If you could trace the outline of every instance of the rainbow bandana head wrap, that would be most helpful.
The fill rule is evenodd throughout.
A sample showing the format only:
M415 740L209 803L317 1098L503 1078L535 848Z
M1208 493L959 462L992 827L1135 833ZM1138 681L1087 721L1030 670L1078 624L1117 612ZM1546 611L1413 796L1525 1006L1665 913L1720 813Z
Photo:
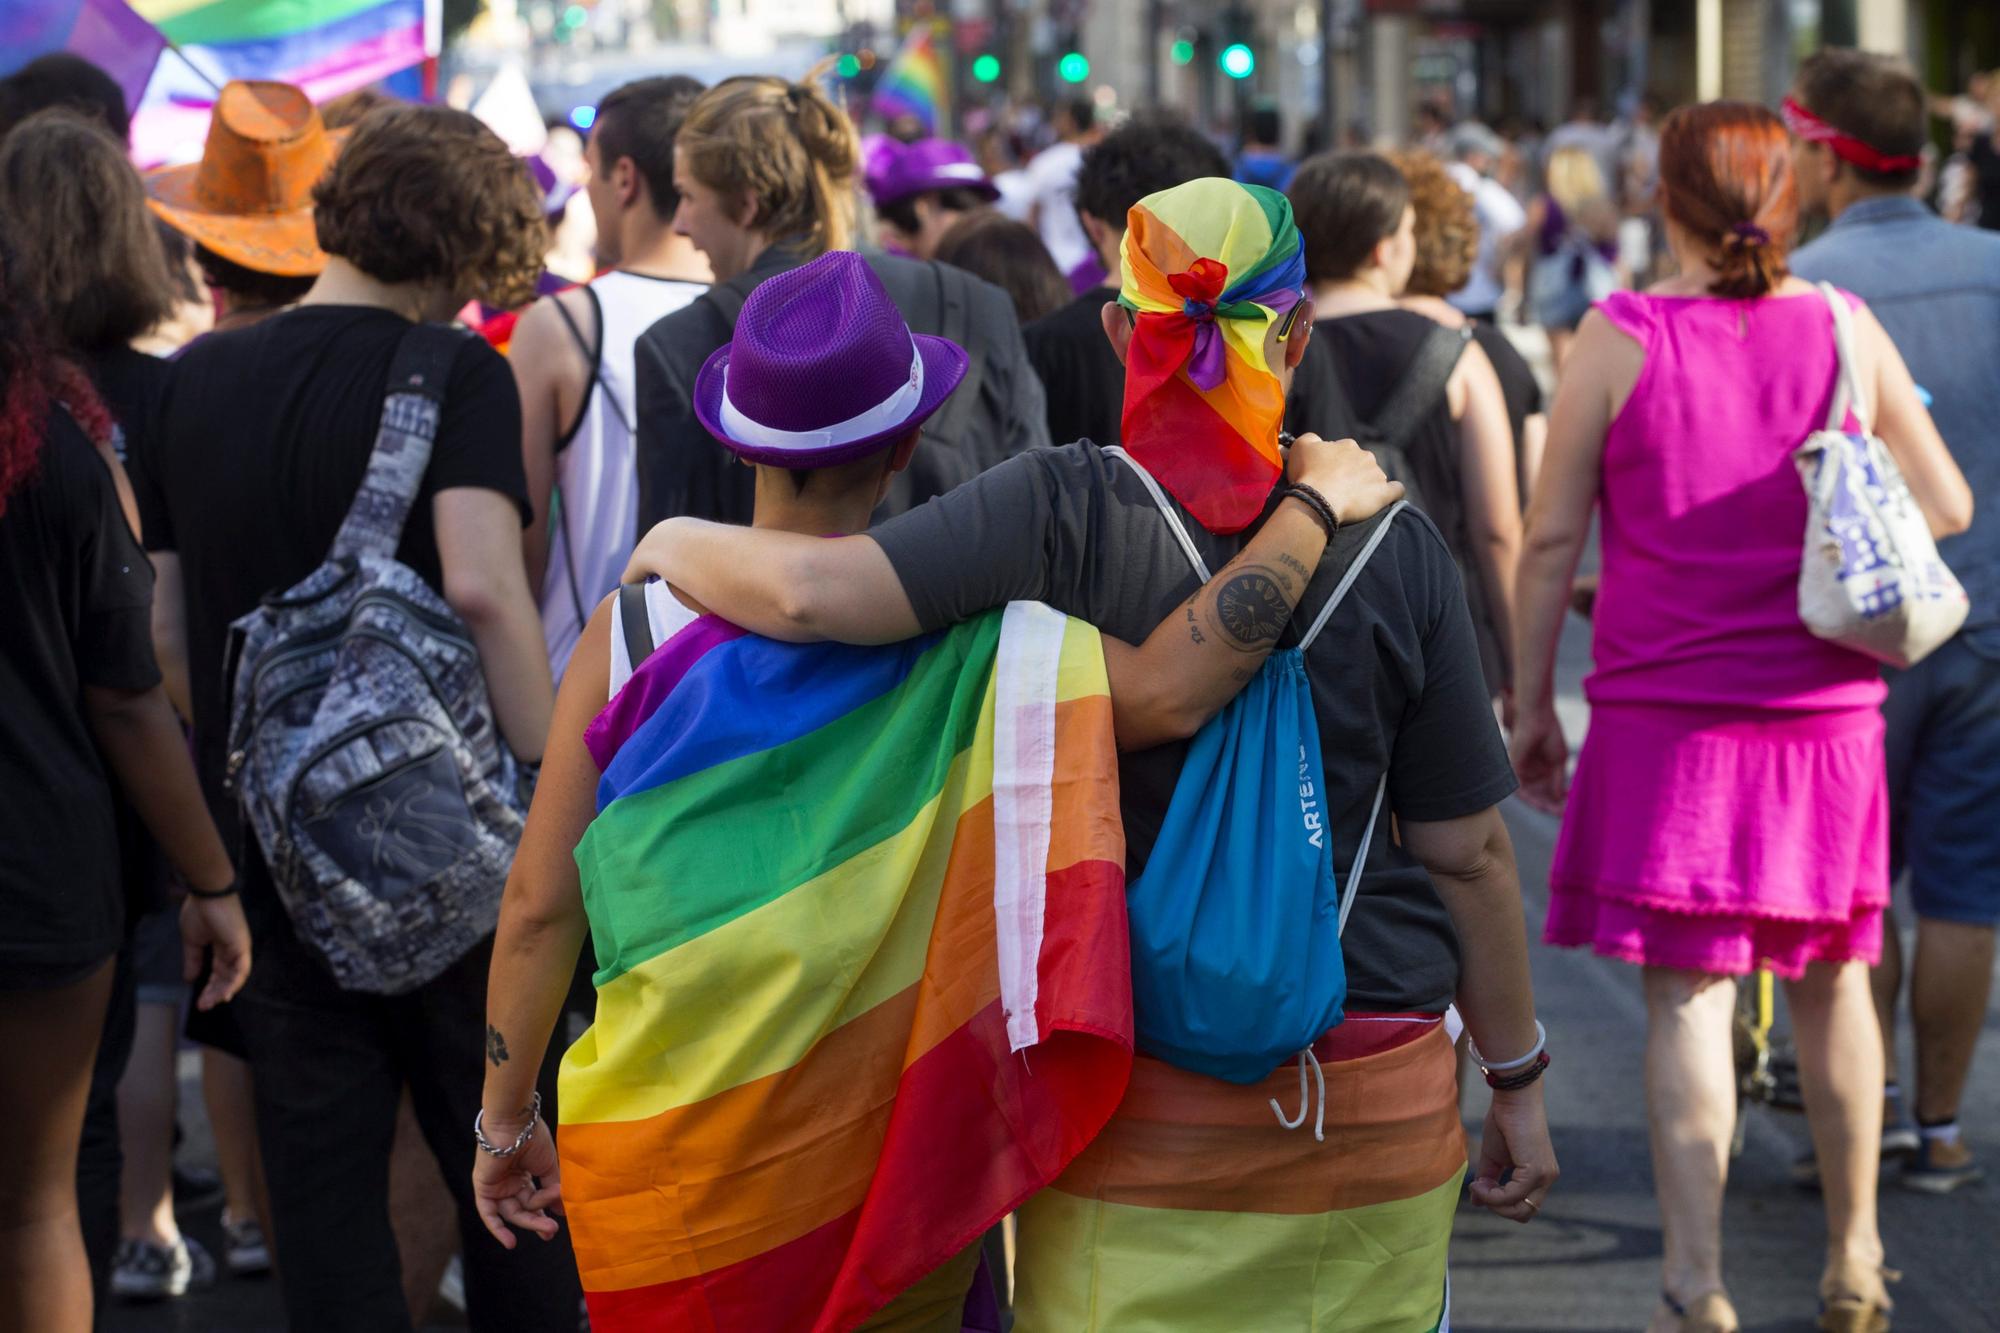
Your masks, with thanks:
M1123 445L1212 533L1237 533L1257 518L1283 469L1277 436L1284 411L1284 391L1264 352L1267 330L1299 302L1305 274L1302 246L1288 199L1272 189L1206 177L1146 197L1131 208L1121 249L1122 287L1118 302L1137 315L1128 353L1121 433Z

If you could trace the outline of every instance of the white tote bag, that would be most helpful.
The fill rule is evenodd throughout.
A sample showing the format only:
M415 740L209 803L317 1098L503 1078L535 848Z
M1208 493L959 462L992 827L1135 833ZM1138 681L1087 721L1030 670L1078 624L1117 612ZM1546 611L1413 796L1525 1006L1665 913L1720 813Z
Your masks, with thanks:
M1829 283L1819 287L1832 312L1840 370L1825 428L1811 435L1793 456L1808 496L1808 517L1798 590L1799 615L1813 635L1898 667L1911 666L1953 637L1969 615L1966 591L1941 558L1922 513L1886 446L1870 432L1869 412L1854 366L1850 305ZM1850 404L1862 430L1851 435L1843 429Z

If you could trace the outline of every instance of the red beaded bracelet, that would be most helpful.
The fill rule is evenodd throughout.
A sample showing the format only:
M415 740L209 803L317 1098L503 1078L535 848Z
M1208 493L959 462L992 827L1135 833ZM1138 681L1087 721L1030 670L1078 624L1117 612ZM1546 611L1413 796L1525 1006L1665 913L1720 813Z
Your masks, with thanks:
M1540 1079L1551 1062L1550 1054L1545 1049L1537 1058L1523 1069L1504 1073L1486 1072L1484 1078L1489 1087L1499 1091L1513 1091L1522 1089Z

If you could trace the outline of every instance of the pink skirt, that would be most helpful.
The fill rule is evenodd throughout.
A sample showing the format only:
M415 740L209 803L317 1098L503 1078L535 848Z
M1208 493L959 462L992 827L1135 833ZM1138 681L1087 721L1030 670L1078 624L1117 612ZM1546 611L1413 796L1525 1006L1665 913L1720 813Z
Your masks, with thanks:
M1889 891L1887 798L1882 716L1874 707L1824 713L1778 713L1664 706L1607 705L1594 707L1555 850L1545 940L1644 965L1740 976L1762 966L1794 979L1813 961L1877 960Z

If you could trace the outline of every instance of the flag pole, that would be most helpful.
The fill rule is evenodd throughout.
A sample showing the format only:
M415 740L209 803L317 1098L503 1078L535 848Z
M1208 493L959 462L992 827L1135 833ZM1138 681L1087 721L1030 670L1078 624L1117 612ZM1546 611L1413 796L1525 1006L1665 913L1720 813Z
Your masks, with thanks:
M167 49L180 59L185 66L194 73L219 97L222 90L208 74L197 65L181 47L180 45L162 34Z

